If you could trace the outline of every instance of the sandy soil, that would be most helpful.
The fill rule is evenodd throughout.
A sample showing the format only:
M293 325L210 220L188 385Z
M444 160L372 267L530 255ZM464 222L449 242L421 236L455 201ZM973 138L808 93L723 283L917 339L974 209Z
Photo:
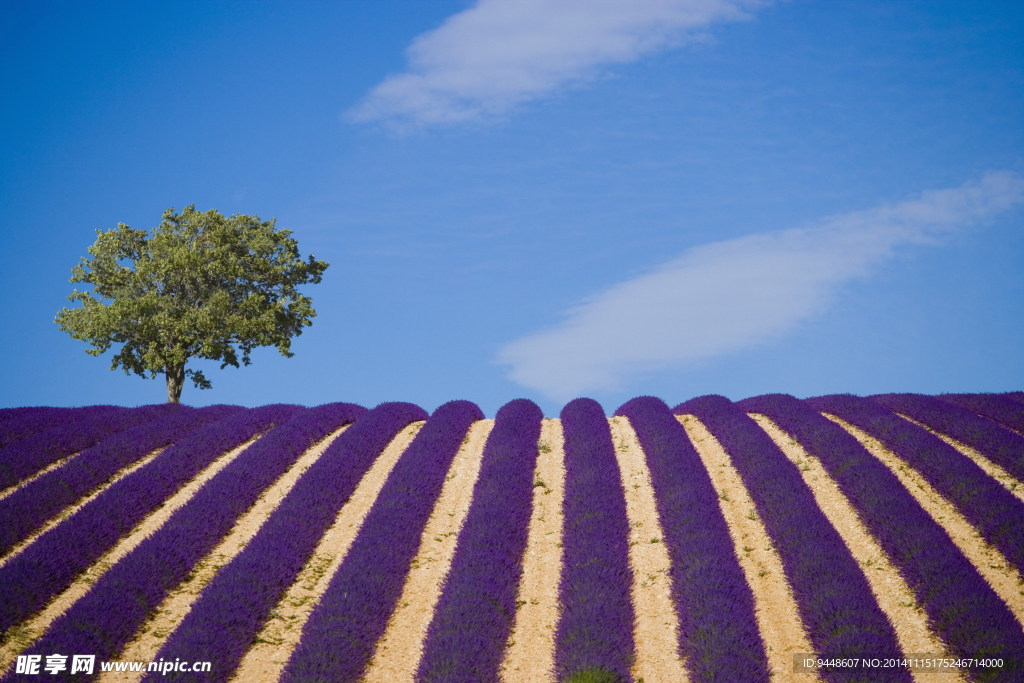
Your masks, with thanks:
M12 547L10 551L0 559L0 567L19 554L27 547L50 529L71 516L99 495L106 487L111 485L145 465L159 455L166 447L162 447L150 453L140 460L117 472L112 478L57 514L48 520L34 532L21 542ZM24 481L26 485L32 479Z
M555 630L558 617L558 592L562 561L561 557L564 487L564 440L560 420L543 419L538 443L539 453L534 477L533 504L523 565L523 574L517 598L518 611L500 673L502 681L554 681Z
M765 644L771 674L775 680L793 680L793 654L814 652L801 619L796 603L782 567L781 560L756 512L752 501L728 455L707 428L694 415L676 415L677 419L682 423L709 473L719 499L719 505L728 524L737 557L753 593L759 629ZM820 680L808 673L798 677L802 681Z
M966 519L917 472L867 433L835 416L826 413L824 415L847 430L876 457L887 466L928 513L946 532L961 551L1011 610L1024 628L1024 579L996 548L987 543Z
M12 493L48 473L69 462L81 453L77 452L56 461L47 466L38 472L15 484L4 489L0 490L0 499L7 497Z
M406 426L382 452L361 480L339 513L334 524L328 529L295 581L271 613L271 619L266 623L233 675L234 681L269 681L276 680L300 639L302 629L333 574L342 562L393 467L425 422L419 421Z
M11 630L16 632L0 649L0 672L9 668L19 654L36 642L58 617L88 592L94 582L113 565L163 525L177 509L181 507L210 479L234 460L260 437L255 437L220 457L172 496L159 508L144 519L134 530L94 563L65 590L36 615Z
M458 534L468 513L474 486L480 470L484 445L494 425L494 420L479 420L471 426L467 439L455 457L439 497L422 534L419 548L414 558L401 596L364 677L367 682L411 681L422 657L422 643L454 554Z
M618 415L609 419L625 497L630 530L630 563L633 574L632 594L636 618L634 635L636 660L632 669L633 676L646 681L689 681L689 676L678 650L679 621L670 594L670 561L658 515L645 456L628 418Z
M960 442L906 416L907 415L898 414L904 419L928 431L973 461L989 476L995 479L1017 498L1024 502L1024 483L1018 481L1006 470L986 457L978 451Z
M852 505L829 476L820 461L810 454L787 433L782 430L765 415L750 414L752 418L764 429L780 449L799 469L804 481L811 490L818 507L822 510L864 572L877 603L894 627L904 656L922 653L948 654L948 649L938 636L928 628L926 615L906 582L862 522ZM942 680L957 681L966 680L960 671L951 670ZM931 674L914 674L915 680L932 680Z
M502 681L554 681L554 635L557 626L565 471L561 421L547 418L542 423L529 530L515 623L501 668ZM401 597L364 679L368 681L411 681L422 655L422 642L440 594L470 502L493 419L475 422L454 460L421 540ZM727 453L695 416L678 416L711 477L740 565L755 597L756 616L775 681L816 680L811 674L793 675L793 654L813 652L780 560ZM630 526L630 550L637 649L633 675L651 681L686 681L686 666L677 653L678 621L670 597L669 560L656 511L646 460L627 418L610 418ZM294 583L276 607L232 680L239 682L277 680L317 600L346 555L391 471L423 423L409 425L393 440L362 479ZM861 566L882 609L893 623L906 653L939 653L945 650L906 584L817 459L764 416L751 415L799 469L819 505ZM119 659L143 661L152 658L218 569L241 551L303 473L341 430L310 449L266 492L153 615ZM865 433L828 414L885 464L949 535L1024 626L1024 579L923 477ZM10 631L0 649L0 670L4 670L115 563L157 529L206 482L242 452L246 444L222 456L140 524L39 613ZM1024 484L967 446L938 434L1023 501ZM94 492L47 523L47 529L64 520L99 493ZM104 487L146 464L158 451L117 473ZM0 561L0 566L41 535L40 531ZM956 673L943 680L963 680ZM102 680L136 680L122 676Z
M305 472L350 425L344 425L308 449L299 458L285 473L259 496L254 504L238 520L221 542L198 562L186 579L172 590L117 658L122 660L139 661L153 661L160 647L174 631L198 599L203 590L221 568L235 558L245 547ZM132 681L141 679L141 674L110 673L100 677L100 681Z

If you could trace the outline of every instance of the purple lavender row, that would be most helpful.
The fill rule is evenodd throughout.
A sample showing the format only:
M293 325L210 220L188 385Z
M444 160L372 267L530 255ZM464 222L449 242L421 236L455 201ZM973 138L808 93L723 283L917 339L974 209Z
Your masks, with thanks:
M942 394L935 397L945 402L962 407L999 423L1019 433L1024 435L1024 408L1018 400L1014 400L1011 396L996 394Z
M5 471L8 463L16 464L35 453L40 453L34 457L45 458L45 452L51 441L57 441L64 438L69 426L84 422L95 422L97 418L102 418L128 412L133 409L110 405L95 405L69 412L57 413L63 409L41 407L26 409L24 431L15 428L22 426L19 420L12 419L13 434L0 447L0 475L5 482L10 475ZM67 456L77 450L69 450ZM0 480L0 488L6 486ZM59 454L56 459L64 456Z
M719 441L732 460L780 557L810 639L817 653L827 657L850 657L896 655L901 652L894 628L878 606L865 576L839 535L819 507L797 468L754 421L724 396L697 397L675 407L674 412L694 414ZM832 670L822 673L829 681L863 680L863 672ZM911 681L908 670L877 671L873 680Z
M961 514L977 529L984 539L996 547L1018 571L1024 572L1024 504L971 460L926 430L902 419L889 410L867 399L849 395L830 395L805 400L812 408L838 416L878 439L890 450L916 470L943 496L952 502Z
M155 532L127 554L98 580L91 590L55 621L50 630L30 650L30 654L49 654L57 652L94 652L100 660L114 658L171 590L185 580L198 561L208 554L257 499L262 492L287 471L306 450L342 425L355 419L366 410L353 404L337 403L301 411L266 434L209 480Z
M494 427L484 448L481 467L466 520L460 532L451 567L427 634L416 680L431 681L478 681L497 680L503 653L516 616L516 601L532 508L534 473L543 414L537 405L527 399L516 399L504 405L497 413Z
M738 561L726 521L720 510L715 490L707 471L683 428L660 398L637 397L622 405L615 414L626 416L635 430L649 467L657 510L670 560L671 595L680 619L679 652L689 664L691 677L697 681L769 681L768 662L756 619L753 595Z
M0 425L9 418L25 414L29 411L45 408L50 408L45 406L31 406L27 407L20 407L0 408Z
M197 410L181 406L166 417L140 424L110 436L82 452L80 456L38 478L0 501L0 555L6 554L12 547L26 538L50 518L106 482L118 472L155 450L175 442L211 422L222 419L243 409L236 406L213 406Z
M956 404L944 402L932 397L915 394L886 394L870 396L873 401L894 412L903 414L975 449L1019 480L1024 481L1024 437L1000 425Z
M0 489L9 487L34 474L60 459L90 447L104 438L140 423L162 417L176 410L176 406L169 404L159 404L130 409L102 406L90 407L79 418L39 432L23 440L0 449Z
M57 427L64 423L78 418L87 408L32 407L7 409L0 417L0 448L24 439L36 433Z
M1024 636L1012 613L970 562L962 555L945 532L920 505L892 472L847 432L801 401L788 395L775 394L749 398L737 404L744 411L764 414L817 458L856 510L860 518L905 579L924 609L931 625L957 656L966 658L998 656L1024 651Z
M320 540L369 468L391 440L411 422L427 418L420 408L403 403L386 403L365 414L340 436L303 475L243 551L219 572L157 655L164 660L185 659L212 661L209 680L224 681L229 679L271 612L312 554ZM154 674L143 680L153 680L158 677Z
M574 678L581 680L631 680L630 666L634 656L634 614L631 598L632 575L629 566L629 527L624 494L608 421L600 405L592 399L578 398L567 404L561 412L564 440L566 480L564 505L563 566L559 589L560 616L556 632L555 665L559 680Z
M344 559L308 620L299 643L282 674L282 681L354 681L359 679L370 660L403 588L410 563L418 548L422 532L441 490L452 461L473 422L484 417L477 405L466 401L452 401L438 408L418 433L392 470Z
M195 432L164 451L147 464L109 486L70 517L46 532L0 569L0 633L20 622L43 607L53 596L67 588L76 577L175 492L221 455L247 441L257 434L286 419L300 409L295 406L265 406L232 416Z

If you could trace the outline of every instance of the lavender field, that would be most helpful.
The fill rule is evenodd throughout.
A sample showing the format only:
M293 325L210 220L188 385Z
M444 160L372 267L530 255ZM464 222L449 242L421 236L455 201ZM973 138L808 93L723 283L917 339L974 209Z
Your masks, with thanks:
M207 681L923 681L1024 681L1024 392L1004 394L825 396L802 400L775 393L734 402L720 396L699 396L672 407L656 397L636 397L611 413L592 399L576 399L548 418L529 400L512 400L489 419L470 401L451 401L429 414L414 404L292 406L16 408L0 410L0 680ZM94 655L92 671L71 671L73 655ZM165 671L144 671L154 661Z

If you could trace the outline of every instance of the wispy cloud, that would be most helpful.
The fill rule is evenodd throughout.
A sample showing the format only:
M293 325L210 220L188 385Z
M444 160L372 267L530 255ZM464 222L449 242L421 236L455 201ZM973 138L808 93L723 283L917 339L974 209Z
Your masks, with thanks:
M979 180L956 188L926 192L912 200L826 219L816 226L765 233L696 247L648 274L617 284L570 310L562 324L509 343L499 350L497 361L508 367L511 380L561 401L588 392L613 389L648 371L684 366L690 362L746 348L792 330L800 322L826 308L840 284L867 273L904 245L938 243L948 234L983 221L1024 201L1024 178L1008 172L990 172Z
M713 23L749 17L748 10L768 4L767 0L480 0L476 5L447 19L441 26L416 38L407 50L409 66L406 72L388 77L349 113L354 120L385 121L402 127L452 123L503 112L518 103L541 96L561 86L593 77L600 66L629 62L655 50L676 44Z

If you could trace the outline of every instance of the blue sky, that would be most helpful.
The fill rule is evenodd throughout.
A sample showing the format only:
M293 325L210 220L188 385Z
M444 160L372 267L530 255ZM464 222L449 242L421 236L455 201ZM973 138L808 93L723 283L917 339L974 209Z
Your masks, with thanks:
M714 392L736 399L763 393L1006 391L1024 389L1024 7L1001 1L502 0L409 2L41 3L15 1L0 24L0 203L2 347L0 406L159 403L164 382L113 372L52 322L71 290L70 271L101 229L154 227L167 207L256 214L293 231L302 251L332 263L321 284L307 287L319 315L285 358L267 348L242 370L199 361L214 389L186 387L181 400L191 405L411 401L430 409L456 397L474 400L490 415L513 397L531 397L551 416L573 396L592 396L610 412L634 395L653 394L671 403Z

